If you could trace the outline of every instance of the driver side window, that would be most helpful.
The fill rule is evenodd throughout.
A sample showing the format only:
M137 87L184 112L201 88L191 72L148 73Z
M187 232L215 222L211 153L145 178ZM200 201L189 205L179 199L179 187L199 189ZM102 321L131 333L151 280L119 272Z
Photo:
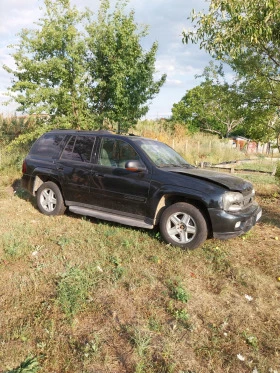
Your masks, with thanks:
M110 167L114 167L125 168L126 161L133 160L140 160L140 158L136 151L135 151L131 145L121 140L112 139L108 138L103 138L100 151L98 164Z

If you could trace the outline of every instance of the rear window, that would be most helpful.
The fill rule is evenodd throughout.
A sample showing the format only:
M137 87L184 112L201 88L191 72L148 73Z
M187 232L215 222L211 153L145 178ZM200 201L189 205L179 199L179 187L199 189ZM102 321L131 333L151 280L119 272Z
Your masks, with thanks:
M44 135L37 140L32 147L30 151L30 154L37 154L44 157L53 157L58 155L62 149L62 145L65 135L61 134L49 133Z

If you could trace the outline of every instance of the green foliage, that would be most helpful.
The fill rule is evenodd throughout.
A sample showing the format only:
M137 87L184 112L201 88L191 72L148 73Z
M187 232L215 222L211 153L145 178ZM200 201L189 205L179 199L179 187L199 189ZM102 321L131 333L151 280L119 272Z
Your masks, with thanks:
M245 331L242 334L242 335L244 338L247 344L252 347L256 350L258 350L258 341L257 337L254 336L247 333L249 332Z
M5 255L7 259L13 259L18 258L24 255L26 251L27 247L25 240L24 240L22 236L21 239L17 238L15 234L14 235L15 232L10 233L6 233L2 234L0 242L2 241L3 249Z
M145 331L143 331L133 326L129 325L125 327L125 330L131 343L136 349L138 355L143 358L145 355L149 346L151 341L151 337L149 333Z
M37 373L40 368L39 362L38 361L36 357L28 357L25 361L20 364L20 366L14 369L4 372L5 373Z
M167 308L169 312L180 324L186 328L189 328L190 326L189 321L190 317L186 309L177 307L174 305L173 301L170 301Z
M71 267L63 274L57 286L57 298L59 303L67 317L71 319L76 314L84 307L88 298L89 291L95 282L93 277L92 279L92 274L85 270L81 269L77 267Z
M154 43L149 51L145 52L141 45L141 38L147 35L147 30L138 31L138 26L135 22L133 12L125 14L125 1L120 0L111 15L108 0L102 0L97 20L93 20L91 11L80 12L75 6L71 7L70 0L44 0L45 8L45 14L37 23L37 29L23 29L19 35L19 44L11 46L16 50L12 55L17 66L15 70L7 66L3 68L15 77L10 88L10 95L18 104L18 111L44 116L44 124L39 122L39 126L46 124L51 127L86 129L92 129L116 122L125 130L148 111L147 101L151 100L159 91L165 80L165 76L154 82L155 64L155 57L158 45ZM35 129L31 134L22 136L19 141L28 141L35 137L34 133L38 134L39 129Z
M97 22L92 22L88 28L89 36L88 42L90 51L93 57L89 61L89 69L91 78L90 87L90 96L91 108L97 115L96 119L101 125L105 119L121 124L121 130L125 130L132 125L141 117L147 113L148 109L147 101L151 100L159 91L166 78L164 74L159 80L154 82L153 77L155 70L155 57L157 50L157 43L154 43L149 51L145 52L141 45L141 39L147 35L147 29L146 27L141 30L135 22L133 10L127 16L124 11L125 3L118 1L113 15L109 13L110 2L106 0L102 0L100 8Z
M13 70L7 66L3 66L8 72L14 75L14 82L11 88L11 94L15 93L15 99L19 106L17 110L31 114L47 114L53 120L55 125L62 127L69 126L76 128L83 127L84 120L89 120L90 114L86 104L88 93L88 87L85 80L87 70L85 62L86 52L86 46L82 34L79 30L80 25L89 17L89 13L80 13L75 7L71 7L70 0L58 0L54 1L44 0L46 9L44 17L39 20L37 29L23 29L20 34L20 40L18 45L13 46L16 50L13 56L18 69Z
M101 345L99 336L97 335L99 334L95 334L92 339L83 346L83 353L85 358L87 359L91 359L91 358L96 356L100 350L100 345Z
M236 80L231 85L225 81L223 70L221 66L214 66L211 62L209 67L205 68L203 75L205 79L200 85L188 91L179 103L173 105L172 112L172 120L187 124L189 129L195 127L201 130L215 133L223 137L228 137L231 132L240 127L244 119L243 99L238 89Z
M162 326L159 320L155 317L151 317L150 316L148 325L150 330L153 331L158 332L162 330Z
M118 257L112 256L109 259L110 263L112 264L111 273L111 281L114 282L118 281L122 277L125 272L125 268L120 264L122 264L121 260Z
M279 182L280 180L280 162L277 162L275 176L278 180Z
M279 65L279 33L280 11L279 13L280 3L276 0L269 0L265 1L261 0L240 0L236 1L228 0L223 1L217 0L211 0L208 12L204 12L197 13L193 11L191 17L192 22L196 25L195 29L183 32L184 40L186 42L200 43L200 47L205 49L213 55L221 59L229 56L234 59L250 49L254 51L255 55L262 56L268 60L266 66L268 69L271 62L275 68ZM266 65L263 65L264 70Z
M208 12L192 12L191 19L193 26L191 30L183 32L183 41L187 43L197 43L215 58L229 64L233 70L243 82L242 87L244 98L244 108L247 108L245 116L249 125L248 130L251 137L259 139L273 132L279 143L280 132L278 111L280 95L279 75L280 71L280 41L279 37L280 7L279 1L275 0L240 0L236 1L228 0L223 1L217 0L211 0Z
M214 246L208 243L203 246L203 252L207 261L213 270L215 272L219 272L217 273L223 272L227 272L230 267L230 263L227 257L227 254L224 249L218 246Z
M9 116L5 117L0 113L0 145L5 146L13 140L20 135L30 131L31 130L36 127L37 123L37 118L32 116Z
M190 294L185 289L182 285L182 284L177 282L177 281L174 282L170 281L168 285L169 285L170 294L173 299L186 303L188 302L190 298Z

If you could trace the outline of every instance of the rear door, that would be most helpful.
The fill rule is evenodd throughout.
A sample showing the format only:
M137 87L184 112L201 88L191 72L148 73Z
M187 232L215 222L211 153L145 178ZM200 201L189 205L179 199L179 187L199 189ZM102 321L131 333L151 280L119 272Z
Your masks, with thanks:
M71 203L72 205L79 204L88 204L90 199L90 187L92 175L92 165L91 161L93 148L96 138L92 135L75 135L71 136L62 153L60 159L57 164L57 167L59 172L64 198L67 204Z
M103 137L100 144L97 162L94 166L92 171L91 198L92 204L108 210L123 213L127 213L140 216L146 216L147 212L147 201L149 193L151 179L151 175L133 146L125 141L115 138L109 138ZM125 169L125 163L130 160L136 160L140 161L145 171L137 172L130 171Z

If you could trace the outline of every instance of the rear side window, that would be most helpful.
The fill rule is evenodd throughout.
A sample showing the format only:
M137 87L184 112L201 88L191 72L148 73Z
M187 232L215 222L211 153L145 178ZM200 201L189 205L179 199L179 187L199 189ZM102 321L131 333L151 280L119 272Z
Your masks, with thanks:
M62 146L63 140L65 136L62 134L49 133L44 135L37 140L32 147L30 151L30 154L37 154L44 157L53 157L58 155L62 149Z
M61 158L62 159L66 159L74 161L85 162L90 162L91 158L91 155L93 147L95 141L95 137L93 136L72 136L65 147L65 148L62 153Z

